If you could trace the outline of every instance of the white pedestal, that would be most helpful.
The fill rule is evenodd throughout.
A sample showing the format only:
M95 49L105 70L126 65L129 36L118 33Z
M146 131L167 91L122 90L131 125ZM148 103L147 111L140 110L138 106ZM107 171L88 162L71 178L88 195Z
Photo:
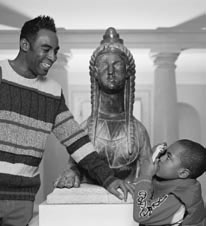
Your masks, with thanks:
M132 199L130 195L128 198L128 202L121 201L109 193L103 188L98 186L90 185L84 185L79 188L73 189L55 189L52 193L48 195L47 200L39 206L39 226L94 226L138 226L138 223L134 222L133 217L133 208Z

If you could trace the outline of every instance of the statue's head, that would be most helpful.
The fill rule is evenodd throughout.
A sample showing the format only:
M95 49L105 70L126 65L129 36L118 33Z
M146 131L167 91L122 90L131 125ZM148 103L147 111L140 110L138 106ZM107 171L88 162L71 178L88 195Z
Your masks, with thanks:
M127 48L123 45L123 40L119 38L119 35L114 28L110 27L106 31L101 42L99 47L95 50L91 58L90 63L90 73L91 79L95 79L101 89L102 89L106 92L114 92L124 88L126 81L131 76L135 76L135 66L133 58L131 54Z
M126 97L127 101L133 106L134 99L135 73L135 65L133 57L129 50L125 47L122 39L120 39L119 35L114 28L110 27L106 31L100 44L93 53L90 62L91 89L92 112L99 107L97 105L98 99L99 89L101 89L105 92L112 93L122 90L124 90ZM129 105L126 102L125 105Z

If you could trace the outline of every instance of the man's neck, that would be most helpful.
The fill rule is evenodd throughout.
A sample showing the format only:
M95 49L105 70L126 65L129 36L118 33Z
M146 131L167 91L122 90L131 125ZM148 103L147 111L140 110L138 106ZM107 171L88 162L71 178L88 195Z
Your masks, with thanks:
M32 73L28 71L27 67L24 65L23 61L19 60L18 57L13 60L10 60L8 61L13 70L19 75L23 77L28 79L32 79L36 78L36 76L32 74Z

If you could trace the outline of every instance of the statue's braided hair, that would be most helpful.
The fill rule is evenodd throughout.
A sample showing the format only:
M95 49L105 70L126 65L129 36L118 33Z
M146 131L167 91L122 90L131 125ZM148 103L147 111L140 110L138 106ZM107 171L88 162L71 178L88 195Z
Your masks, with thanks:
M124 105L126 121L127 125L128 139L129 146L130 148L129 153L132 153L132 147L134 143L134 134L133 111L134 98L135 88L135 63L132 55L128 49L123 45L123 40L119 38L119 36L114 28L109 27L106 31L102 41L100 45L93 53L90 60L90 65L89 70L90 68L91 91L91 100L92 110L89 128L90 137L92 138L92 141L94 141L96 132L96 126L99 104L99 89L98 84L95 77L95 66L97 58L102 54L112 52L117 53L125 60L126 64L126 70L128 79L126 81L124 93Z

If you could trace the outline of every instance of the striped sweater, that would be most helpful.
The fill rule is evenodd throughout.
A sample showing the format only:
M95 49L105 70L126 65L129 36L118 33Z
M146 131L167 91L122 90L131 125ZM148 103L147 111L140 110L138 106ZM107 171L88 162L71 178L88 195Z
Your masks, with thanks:
M46 142L49 135L52 131L57 138L66 148L71 157L100 184L106 187L115 179L113 173L103 161L99 157L92 145L87 134L80 127L67 107L62 92L61 88L58 83L46 77L42 78L28 79L17 74L10 66L8 60L0 62L2 73L0 80L0 199L29 200L34 200L40 185L39 165L43 156Z

